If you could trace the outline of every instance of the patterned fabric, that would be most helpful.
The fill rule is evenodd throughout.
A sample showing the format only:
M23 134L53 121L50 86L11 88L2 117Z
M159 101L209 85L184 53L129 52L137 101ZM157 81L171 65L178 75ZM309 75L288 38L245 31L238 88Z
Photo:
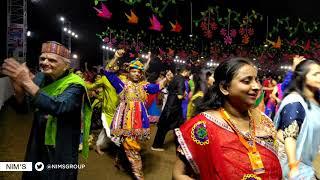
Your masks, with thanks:
M314 104L310 101L310 109L302 96L295 92L292 92L287 96L283 99L278 112L275 117L274 122L279 134L284 133L285 129L287 129L286 136L296 134L297 129L297 125L293 124L298 124L299 128L299 132L296 138L296 159L300 160L299 167L299 171L295 178L298 179L313 179L315 173L313 168L312 163L315 158L317 154L320 143L320 122L318 118L320 114L320 109L319 105ZM278 153L282 168L284 179L289 179L288 175L290 170L289 169L287 155L285 151L285 146L283 142L283 138L278 140L279 148ZM300 126L299 123L303 123Z
M137 58L137 59L130 62L129 67L129 68L138 69L144 71L144 66L141 62L140 59Z
M249 174L254 174L252 169L247 150L241 143L238 137L227 123L222 119L207 113L202 113L189 120L179 128L175 130L183 155L188 161L190 165L198 176L199 179L207 180L218 179L242 179L247 176L250 180ZM267 130L269 126L274 129L271 120L259 112L260 113L260 117L255 113L251 113L258 124L256 138L257 148L261 156L266 172L265 174L256 175L256 179L282 179L281 169L275 149L274 138L275 130ZM196 142L192 137L196 129L201 130L197 132L200 135L199 140L204 141L207 137L210 144L202 145ZM249 134L241 132L247 140L250 139Z
M111 134L115 136L122 137L120 136L131 137L143 141L150 138L150 125L147 110L145 106L145 102L147 99L147 93L153 94L159 92L160 88L158 84L151 84L144 82L135 83L131 81L127 80L120 80L114 73L106 71L105 74L108 79L119 95L120 102L113 117L111 128Z
M290 103L283 107L282 111L281 112L280 129L283 131L284 138L289 137L295 138L296 139L298 137L299 131L304 120L306 115L305 111L301 103L297 102L292 102L294 103Z
M292 122L288 127L284 129L283 136L285 140L287 137L291 137L295 139L297 139L299 131L299 127L297 122L296 120Z
M71 54L70 50L69 50L61 44L57 42L53 41L49 41L42 44L41 54L42 53L53 53L61 56L65 58L70 59L71 55L69 54Z
M130 138L125 138L123 145L125 152L126 155L128 159L131 164L132 170L132 172L135 178L138 180L144 179L143 176L142 163L141 156L139 152L141 149L140 144L136 141Z
M192 129L191 133L191 137L193 140L195 142L200 145L204 145L209 144L209 140L208 135L206 128L206 122L204 121L200 121L196 123L195 123Z
M148 112L148 116L151 124L152 123L157 123L159 119L161 112L160 108L158 106L158 101L159 101L158 99L159 93L155 94L149 94L147 99L148 99L146 104L147 106Z

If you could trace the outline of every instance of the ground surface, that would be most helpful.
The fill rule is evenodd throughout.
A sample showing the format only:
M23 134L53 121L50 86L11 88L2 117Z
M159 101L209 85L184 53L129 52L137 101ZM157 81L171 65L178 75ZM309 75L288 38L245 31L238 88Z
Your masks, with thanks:
M16 113L10 106L4 106L0 112L0 161L23 161L32 121L32 114L21 115ZM166 143L165 147L166 151L162 152L155 152L150 150L156 130L156 126L151 128L152 132L151 139L145 144L142 153L144 171L146 180L172 180L172 171L175 158L175 148L173 138L173 133L169 132L166 138ZM91 150L87 162L80 158L80 164L85 164L85 168L79 171L78 179L83 180L129 180L133 178L126 172L121 171L114 167L113 159L114 157L114 148L111 146L108 147L104 155L99 155L93 150ZM0 172L0 180L16 180L21 179L21 172Z

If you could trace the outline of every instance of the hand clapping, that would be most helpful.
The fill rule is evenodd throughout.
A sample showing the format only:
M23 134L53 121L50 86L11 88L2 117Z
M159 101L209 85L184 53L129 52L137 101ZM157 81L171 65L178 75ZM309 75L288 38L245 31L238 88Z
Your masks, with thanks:
M32 80L29 73L30 72L28 68L25 63L21 64L14 59L12 58L7 58L9 59L5 59L3 64L2 65L2 73L10 77L13 81L23 83L27 82L32 81Z

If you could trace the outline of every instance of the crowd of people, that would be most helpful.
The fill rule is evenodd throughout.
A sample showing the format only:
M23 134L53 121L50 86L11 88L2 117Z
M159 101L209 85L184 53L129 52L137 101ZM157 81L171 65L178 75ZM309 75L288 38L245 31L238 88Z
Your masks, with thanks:
M176 69L164 69L160 72L150 72L150 62L158 56L149 53L147 63L138 57L127 63L120 62L126 52L122 49L116 51L113 58L108 62L107 66L95 72L75 70L70 70L70 50L56 42L47 42L43 43L39 60L40 72L33 75L25 64L21 64L12 58L5 59L1 71L10 78L15 91L15 107L19 112L34 111L34 119L27 148L25 161L49 164L77 164L79 149L87 159L90 146L94 146L97 153L102 155L109 142L116 144L115 166L119 169L124 169L123 159L130 163L131 174L134 179L144 179L142 158L140 152L144 142L149 140L151 135L150 126L156 123L157 129L151 151L165 151L163 144L168 131L174 130L177 159L173 168L173 179L202 179L206 180L227 179L259 180L264 179L319 179L320 149L320 67L319 62L307 59L302 56L295 56L292 61L292 67L283 78L260 77L257 68L250 60L240 57L223 61L213 72L183 67ZM23 179L77 179L77 170L46 170L41 172L23 172ZM97 141L93 142L91 131L94 129L100 129Z

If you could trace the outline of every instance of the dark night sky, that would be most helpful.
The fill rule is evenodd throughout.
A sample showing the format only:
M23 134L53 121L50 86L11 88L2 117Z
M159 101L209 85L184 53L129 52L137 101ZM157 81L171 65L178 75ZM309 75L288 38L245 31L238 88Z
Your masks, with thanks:
M97 17L94 10L92 8L93 4L93 0L42 0L38 3L34 4L28 0L28 28L35 33L33 37L28 39L28 52L27 57L29 62L36 63L40 50L41 42L49 40L53 40L60 41L62 28L61 24L58 20L59 15L62 15L72 22L72 27L80 36L79 40L74 40L72 44L73 51L80 55L82 59L86 61L90 64L95 64L100 63L102 58L99 40L95 34L105 30L108 26L125 28L129 26L126 22L123 12L128 11L131 7L120 2L120 0L108 0L107 4L113 13L113 19L110 21L105 21ZM270 0L266 1L250 0L193 0L194 8L194 15L199 15L200 11L206 10L208 5L218 5L224 7L229 7L244 13L252 8L265 15L274 16L281 16L302 17L314 20L319 20L319 6L316 0ZM189 0L177 0L177 5L171 6L165 14L168 19L164 18L160 19L164 22L176 18L180 19L181 23L189 27L190 20L189 9ZM5 58L5 45L6 7L5 0L1 0L1 26L0 37L1 41L0 56L1 59ZM146 17L151 16L151 11L141 5L135 7L141 20L144 16L143 24L135 29L147 29L148 20ZM185 31L186 37L189 32Z

